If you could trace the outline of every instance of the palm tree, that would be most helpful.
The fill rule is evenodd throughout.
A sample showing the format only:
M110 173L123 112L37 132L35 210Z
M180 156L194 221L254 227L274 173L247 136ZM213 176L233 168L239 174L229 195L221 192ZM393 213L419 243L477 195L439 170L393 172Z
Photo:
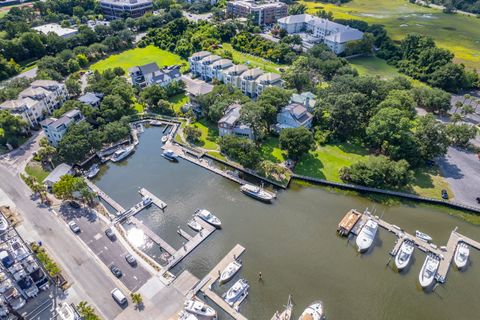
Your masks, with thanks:
M465 117L466 115L474 113L475 110L474 109L470 104L467 104L463 105L461 112Z
M86 301L81 301L77 306L78 311L83 318L83 319L88 320L100 320L100 318L99 316L95 314L95 312L94 308L89 305Z
M143 299L140 293L136 292L137 293L132 292L130 295L133 303L136 304L136 307L140 307L143 303Z
M464 97L464 99L462 103L465 103L466 100L468 100L472 99L472 96L469 94L465 94Z
M475 105L474 112L477 113L477 109L480 103L480 99L476 99L475 101Z
M80 192L82 199L83 202L86 203L91 206L96 195L94 192L90 191L91 190L87 188L84 188L80 189Z
M455 108L454 113L456 113L458 109L463 107L463 103L459 101L458 100L455 104Z
M456 113L451 116L451 120L454 124L455 123L462 120L462 116L460 114Z

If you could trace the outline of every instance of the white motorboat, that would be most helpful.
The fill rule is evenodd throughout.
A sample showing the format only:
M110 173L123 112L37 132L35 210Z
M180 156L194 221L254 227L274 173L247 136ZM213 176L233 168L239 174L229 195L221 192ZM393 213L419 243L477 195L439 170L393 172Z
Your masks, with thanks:
M356 239L356 241L357 247L359 252L364 252L368 250L371 246L376 235L378 228L378 224L375 220L371 219L368 219L364 226L361 229Z
M217 315L216 311L214 309L203 302L198 300L187 300L184 304L184 310L195 315L201 316L202 318L211 319L216 319Z
M99 173L100 169L99 165L97 164L95 164L90 167L91 168L87 171L86 175L88 179L92 179L93 178Z
M464 242L460 242L457 246L456 251L455 249L454 262L458 269L461 269L465 267L468 261L470 252L469 246L465 243Z
M152 198L147 196L143 196L142 198L142 202L145 207L146 207L152 204L153 202Z
M398 270L400 271L407 267L411 259L414 250L414 246L412 242L408 240L405 240L401 245L395 257L395 264Z
M176 161L178 160L178 156L173 150L167 149L168 150L164 150L164 152L162 154L163 157L171 161Z
M438 269L440 263L439 258L434 255L430 254L428 254L426 258L419 274L419 281L420 285L424 288L428 288L433 282Z
M151 120L150 123L151 126L161 126L162 124L162 122L157 120Z
M248 282L244 279L240 279L229 289L225 295L224 301L225 300L232 307L234 303L238 301L242 301L248 294L248 290L249 286Z
M2 233L8 230L9 225L7 221L3 215L1 213L0 215L0 233Z
M115 152L112 156L111 159L113 162L118 162L124 159L131 154L134 150L134 146L127 146L129 147L122 148L116 151Z
M225 283L232 279L235 274L239 271L242 266L242 264L238 261L232 261L223 271L220 276L220 283Z
M219 219L209 211L205 209L197 209L195 212L196 216L197 216L208 223L218 228L221 227L221 223L220 219Z
M201 225L194 219L191 219L187 224L190 228L198 232L203 229Z
M240 187L240 188L243 193L256 199L266 202L271 202L276 197L275 193L270 192L262 188L254 185L249 184L245 184Z
M320 320L324 318L324 316L323 305L321 301L315 301L306 308L299 318L299 320Z
M430 242L434 239L432 237L427 234L422 232L418 230L416 230L415 234L417 238L418 238L426 242Z
M165 135L161 138L161 142L164 143L166 143L168 139L168 137L169 136Z
M292 301L291 300L291 296L289 295L288 301L283 312L279 313L277 310L274 315L271 319L272 320L290 320L291 318L293 307Z

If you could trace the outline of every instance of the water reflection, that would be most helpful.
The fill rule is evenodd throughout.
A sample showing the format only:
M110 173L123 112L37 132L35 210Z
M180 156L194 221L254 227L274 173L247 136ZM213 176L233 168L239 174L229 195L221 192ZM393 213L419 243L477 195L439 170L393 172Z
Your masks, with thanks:
M145 246L147 238L142 230L141 230L137 228L131 228L131 229L127 231L127 238L131 244L137 248L141 248Z

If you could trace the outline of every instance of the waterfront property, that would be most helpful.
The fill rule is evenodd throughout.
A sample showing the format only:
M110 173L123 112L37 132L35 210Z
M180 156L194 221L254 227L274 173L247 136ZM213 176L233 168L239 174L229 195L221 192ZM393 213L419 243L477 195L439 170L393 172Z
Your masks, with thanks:
M250 126L247 125L240 122L240 113L242 106L236 103L227 107L222 118L218 121L219 135L221 136L230 135L234 135L242 137L246 137L253 140L254 136L253 131Z
M228 16L233 17L251 18L254 23L260 25L267 25L274 24L277 19L287 16L288 12L288 6L284 3L276 0L260 1L255 1L238 0L227 2L227 9L226 11Z
M49 188L53 187L53 186L56 182L60 181L61 177L68 174L72 174L73 172L72 167L69 165L65 163L61 163L51 171L47 177L43 180L43 183Z
M276 127L277 133L286 128L295 128L304 127L310 129L312 125L313 116L303 105L299 104L292 103L282 108L280 112L277 115L277 122Z
M86 93L79 97L77 100L81 102L89 105L94 108L97 108L100 104L100 103L103 98L103 93L87 92Z
M174 81L179 81L181 76L180 71L180 67L176 65L167 67L160 69L156 63L152 62L144 65L132 67L129 71L130 77L133 85L143 88L150 85L155 84L159 85L163 87L166 86Z
M74 109L67 112L59 118L49 118L41 122L41 125L50 144L51 144L56 148L70 126L84 120L82 113L78 109Z
M151 0L100 0L100 6L103 14L107 19L128 18L126 17L137 18L143 16L147 12L153 10L153 4Z

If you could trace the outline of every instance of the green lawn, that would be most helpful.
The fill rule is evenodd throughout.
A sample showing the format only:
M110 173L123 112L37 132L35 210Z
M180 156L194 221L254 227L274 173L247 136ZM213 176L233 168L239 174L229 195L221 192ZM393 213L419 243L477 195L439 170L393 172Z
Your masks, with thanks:
M174 96L169 99L169 102L172 103L175 113L177 114L181 113L181 107L187 103L189 102L189 98L183 93L182 93Z
M201 130L202 134L199 141L196 145L201 147L205 149L215 150L219 150L219 147L217 143L218 135L218 129L217 125L205 119L201 119L201 120L192 124L195 125Z
M25 172L29 175L37 179L38 182L42 182L48 175L50 173L46 171L42 168L41 164L35 161L30 161L32 162L28 163L25 169Z
M141 104L137 102L134 102L134 108L137 113L143 113L144 111L144 105Z
M445 14L441 10L428 8L413 4L405 0L353 0L340 6L318 2L306 1L299 1L308 6L308 12L313 13L320 9L331 11L335 18L364 20L369 23L383 24L390 35L394 40L400 40L408 33L419 33L433 37L440 47L446 48L454 52L456 61L461 62L472 68L480 68L480 40L480 19L458 14Z
M285 161L286 153L279 148L279 141L277 137L268 137L262 143L261 149L260 149L262 157L262 159L271 161L275 163L281 163Z
M236 64L247 64L253 67L257 67L264 70L268 72L276 73L280 73L279 68L284 68L288 66L281 64L277 64L268 60L263 59L259 57L243 53L236 50L232 48L231 44L227 43L223 43L222 46L223 48L216 50L217 53L223 50L228 51L232 53L233 62Z
M358 71L360 75L365 75L378 76L383 79L391 79L397 76L401 75L396 68L386 63L386 61L382 59L378 58L374 56L368 57L359 57L351 59L348 59L349 63Z
M440 174L438 168L423 168L415 171L414 178L411 184L407 187L408 191L413 192L421 196L434 198L441 199L441 189L446 189L451 198L454 195L449 185Z
M167 51L158 48L151 45L144 48L137 48L125 51L119 54L112 55L107 58L96 63L91 66L89 69L101 71L111 68L119 67L126 71L132 67L147 64L152 62L156 62L160 68L164 66L168 66L176 64L180 65L188 63L179 56Z

